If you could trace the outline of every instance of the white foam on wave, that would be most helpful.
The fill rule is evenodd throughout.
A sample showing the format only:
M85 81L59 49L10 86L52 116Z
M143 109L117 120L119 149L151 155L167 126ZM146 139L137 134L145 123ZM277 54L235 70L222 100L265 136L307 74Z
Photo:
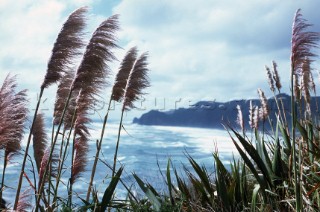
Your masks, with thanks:
M152 142L151 145L155 147L169 148L180 147L187 147L188 145L186 143L182 142L170 142L154 141L156 142Z
M198 148L202 152L207 153L211 153L217 150L220 152L237 154L237 151L231 139L228 134L225 130L210 129L204 128L179 127L163 126L152 126L154 129L168 131L181 134L189 138L182 142L184 142L188 146L193 146Z

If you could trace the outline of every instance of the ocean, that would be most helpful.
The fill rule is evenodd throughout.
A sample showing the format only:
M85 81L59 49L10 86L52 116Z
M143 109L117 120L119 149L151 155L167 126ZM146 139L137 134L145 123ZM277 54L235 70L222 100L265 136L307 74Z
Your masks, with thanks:
M131 173L135 173L160 191L165 191L164 180L160 173L161 170L165 174L169 157L175 168L182 174L183 166L190 168L186 155L190 155L201 165L206 166L207 170L214 178L214 162L212 154L214 151L218 150L220 158L224 164L228 165L233 158L238 156L237 152L233 144L226 131L222 130L195 128L178 127L160 126L146 126L128 123L124 123L124 130L122 130L118 154L118 169L121 163L124 167L124 171L121 178L126 185L137 195L142 195L137 187ZM105 164L112 165L118 130L119 123L115 122L108 122L107 125L100 156L101 161L98 164L94 185L99 193L99 197L102 198L103 193L107 186L111 175L111 171ZM74 199L76 204L82 204L76 195L85 198L92 167L96 150L96 141L100 136L102 126L102 122L95 122L90 126L91 139L89 144L88 161L87 169L75 183L74 188L75 195ZM20 163L22 156L15 156L12 162L8 165L5 182L7 186L3 193L5 199L9 202L13 202L21 164ZM59 194L66 197L67 193L66 187L70 173L70 160L69 160L60 185ZM116 192L117 198L121 199L125 198L128 192L119 182ZM33 183L33 175L30 159L27 163L27 175ZM25 179L22 191L31 187ZM32 146L29 155L33 156ZM26 141L23 141L23 148L24 150ZM3 168L1 163L0 168ZM31 194L34 191L30 190Z

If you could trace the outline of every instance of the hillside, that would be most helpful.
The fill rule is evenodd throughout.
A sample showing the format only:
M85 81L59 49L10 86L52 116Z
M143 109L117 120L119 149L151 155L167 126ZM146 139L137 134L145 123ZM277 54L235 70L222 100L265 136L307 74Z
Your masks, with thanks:
M236 126L237 114L237 104L241 107L246 128L249 128L249 106L251 100L253 105L260 106L260 99L253 99L245 100L236 100L225 102L219 102L201 101L193 105L189 108L180 108L176 110L173 110L162 112L156 110L152 110L144 114L139 118L134 118L133 123L144 125L178 126L187 127L214 128L217 129L222 129L224 124L229 124L232 126ZM283 103L284 108L286 112L287 117L290 118L290 97L286 94L279 94L277 99L281 98ZM268 99L268 104L270 111L270 116L272 121L276 121L276 115L277 107L274 98ZM311 108L312 111L316 111L316 106L315 101L319 101L320 97L313 97L311 101L314 108ZM269 128L270 125L267 120L264 127Z

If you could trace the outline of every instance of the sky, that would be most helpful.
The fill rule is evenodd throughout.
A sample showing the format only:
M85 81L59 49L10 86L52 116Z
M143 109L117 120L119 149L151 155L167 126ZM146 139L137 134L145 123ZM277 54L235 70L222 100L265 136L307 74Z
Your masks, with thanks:
M289 0L199 0L195 1L187 0L119 0L71 0L67 1L59 0L26 0L20 1L0 0L0 84L8 73L17 74L20 88L27 88L31 105L35 105L37 94L45 74L47 63L55 40L64 22L72 11L82 6L89 6L87 34L88 40L96 27L104 20L114 14L120 14L120 25L121 29L118 33L119 44L122 48L115 52L118 60L111 64L114 75L126 51L133 46L137 46L140 53L148 51L151 87L146 90L145 100L137 103L138 110L133 111L131 116L136 116L151 109L169 110L178 107L186 107L201 100L216 101L225 101L257 97L257 88L262 88L268 97L272 95L268 87L264 65L271 65L271 61L275 60L278 64L284 93L289 91L290 43L292 22L295 11L300 8L305 19L314 24L312 31L320 31L320 0L293 1ZM56 86L53 86L44 93L43 110L49 110L54 100ZM107 100L110 95L110 87L101 95ZM315 78L319 78L316 72L320 67L319 63L315 63ZM108 80L113 83L113 76ZM318 79L315 84L320 84Z

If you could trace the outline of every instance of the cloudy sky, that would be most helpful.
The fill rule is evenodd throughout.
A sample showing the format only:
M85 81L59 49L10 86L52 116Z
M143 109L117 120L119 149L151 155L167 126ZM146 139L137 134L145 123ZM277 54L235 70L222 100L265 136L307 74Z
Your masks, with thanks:
M267 96L271 96L265 76L264 65L271 65L271 61L275 60L279 66L280 76L284 85L284 91L288 92L290 44L292 20L296 9L301 8L304 16L309 22L314 24L313 31L320 31L320 0L293 1L289 0L199 0L195 1L177 0L124 0L120 1L112 0L98 0L94 1L84 0L26 0L22 1L0 0L0 78L1 84L7 73L18 74L18 81L21 88L28 88L31 104L35 104L36 95L44 77L47 63L55 39L68 15L78 7L86 5L90 7L87 30L89 35L105 19L114 14L120 14L121 30L118 34L120 47L124 48L116 53L120 61L128 48L136 45L141 52L148 51L150 55L149 63L151 87L147 90L148 94L143 105L146 109L163 108L163 99L166 99L166 109L172 109L179 100L184 105L201 100L227 101L233 99L239 99L256 97L258 86L266 91ZM44 95L50 100L54 96L55 88L51 88ZM115 71L120 63L116 62L112 66ZM104 97L110 97L107 88Z

